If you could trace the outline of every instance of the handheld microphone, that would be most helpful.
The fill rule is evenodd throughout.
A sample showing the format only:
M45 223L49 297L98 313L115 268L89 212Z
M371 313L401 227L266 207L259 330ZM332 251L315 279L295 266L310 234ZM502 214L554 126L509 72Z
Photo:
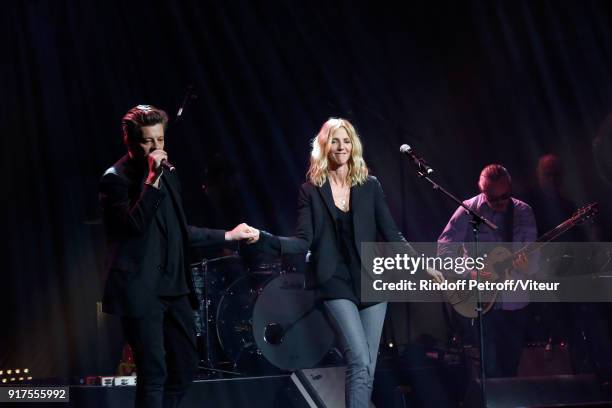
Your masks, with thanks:
M428 174L432 174L435 170L429 166L425 161L425 160L417 156L413 151L411 147L407 144L403 144L400 148L400 153L406 155L410 157L421 172Z
M167 160L165 159L161 161L161 166L168 170L168 171L173 172L177 169Z
M173 172L176 170L174 166L166 159L163 159L160 164L161 166L171 172ZM149 151L152 152L157 150L159 149L154 148Z

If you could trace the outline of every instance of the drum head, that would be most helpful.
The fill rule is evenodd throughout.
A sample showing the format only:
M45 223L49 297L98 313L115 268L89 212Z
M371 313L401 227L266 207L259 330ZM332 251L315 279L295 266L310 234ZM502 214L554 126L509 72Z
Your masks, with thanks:
M333 344L334 336L333 332L322 312L317 306L314 291L303 289L303 274L289 273L277 277L267 283L257 298L253 311L253 334L258 348L273 365L285 370L292 370L312 367L319 363Z

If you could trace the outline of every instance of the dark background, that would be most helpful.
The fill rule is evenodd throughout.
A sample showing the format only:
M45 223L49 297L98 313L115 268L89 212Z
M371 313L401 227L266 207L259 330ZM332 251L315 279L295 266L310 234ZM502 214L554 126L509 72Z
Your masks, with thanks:
M5 4L0 14L1 93L3 240L0 321L0 368L29 366L38 377L80 376L96 370L96 302L101 297L104 244L97 200L98 181L103 171L124 153L119 125L122 114L138 103L154 104L174 116L190 83L199 97L186 106L183 123L172 124L167 133L167 149L182 178L187 212L193 224L229 228L242 221L283 235L293 232L297 187L305 180L310 142L327 117L340 115L351 119L363 137L366 161L382 183L396 221L410 241L435 241L455 207L417 179L409 162L397 153L401 143L409 143L435 167L437 180L465 199L475 194L478 171L487 163L500 162L509 168L519 193L532 184L538 156L555 151L564 159L566 174L565 193L577 204L600 200L604 238L610 240L610 190L593 161L592 143L598 132L607 138L606 118L612 110L612 7L608 2L574 1L427 2L427 6L345 1L179 1L89 1L15 1ZM223 209L211 207L201 186L231 198Z

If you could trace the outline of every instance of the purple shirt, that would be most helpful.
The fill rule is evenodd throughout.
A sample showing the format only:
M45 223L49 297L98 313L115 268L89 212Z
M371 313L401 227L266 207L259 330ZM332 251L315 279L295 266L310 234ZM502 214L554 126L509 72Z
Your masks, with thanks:
M438 256L457 256L457 247L450 243L474 242L474 238L471 225L469 222L471 218L462 207L458 207L441 234L438 239ZM537 237L537 231L535 219L532 209L529 205L517 199L512 198L513 207L512 250L515 251L521 248L527 243L535 241ZM479 242L506 242L502 228L506 225L506 213L493 211L486 203L483 193L464 201L466 205L496 225L501 228L495 231L485 225L480 226ZM516 310L525 307L528 303L528 294L521 292L500 292L498 298L498 304L494 307L506 310ZM529 259L529 274L535 273L537 266L537 257L531 255ZM511 269L509 277L518 279L525 278L525 273ZM462 247L463 254L467 253L467 248Z

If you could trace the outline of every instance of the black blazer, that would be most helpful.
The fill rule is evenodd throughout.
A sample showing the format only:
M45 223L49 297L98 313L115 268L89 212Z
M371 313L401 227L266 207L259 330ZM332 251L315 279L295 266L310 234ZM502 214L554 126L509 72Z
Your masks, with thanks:
M102 207L107 243L105 266L107 277L103 300L103 310L108 313L112 313L124 316L137 317L144 315L149 309L152 302L156 299L162 259L161 254L162 249L167 247L164 243L168 238L157 220L157 210L162 200L171 200L179 221L183 240L186 246L202 246L223 242L225 231L194 227L187 224L180 197L180 185L177 177L173 172L164 171L161 182L167 187L168 193L144 184L146 173L141 163L131 160L127 154L105 172L100 181L100 202ZM193 288L193 283L187 262L183 262L192 305L197 306ZM189 260L186 247L182 255L184 260Z
M292 237L279 237L281 254L304 253L311 252L305 278L305 287L311 290L331 278L341 257L339 248L335 206L329 181L327 181L320 188L309 182L302 184L298 198L298 215L296 231ZM377 242L379 236L386 242L407 242L393 220L388 208L380 182L371 175L364 184L351 187L350 201L353 213L353 223L356 249L361 256L361 242ZM262 250L266 252L279 252L272 242L274 236L262 230L260 236Z

